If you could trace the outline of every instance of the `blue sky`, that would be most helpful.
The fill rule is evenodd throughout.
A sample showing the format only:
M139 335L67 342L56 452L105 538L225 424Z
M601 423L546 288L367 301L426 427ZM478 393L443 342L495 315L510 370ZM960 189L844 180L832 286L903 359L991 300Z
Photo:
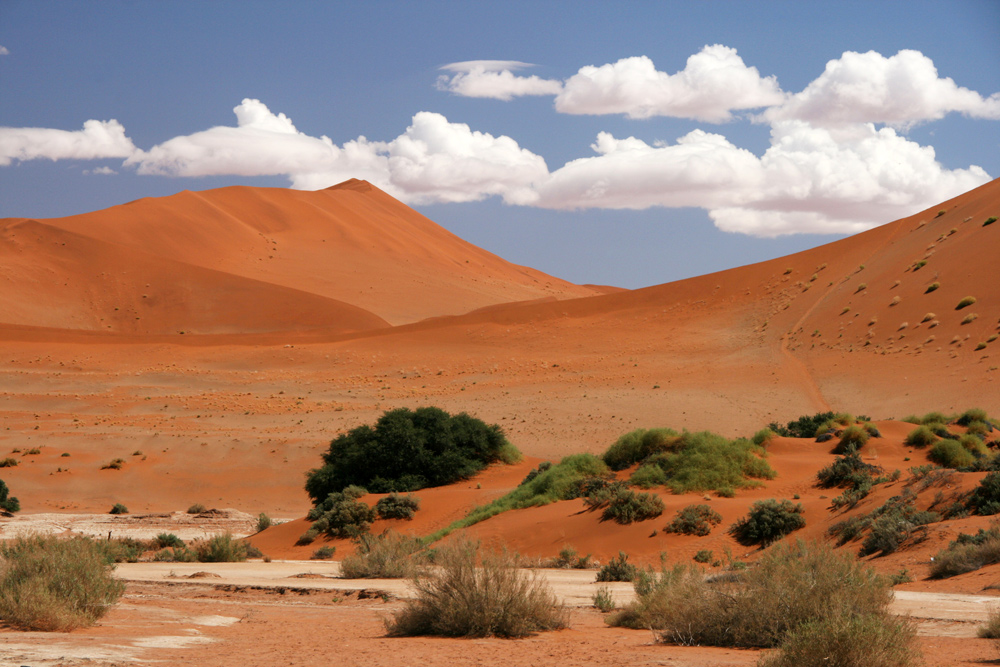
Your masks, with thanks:
M370 180L459 235L499 255L573 281L637 288L792 253L912 213L1000 175L1000 3L991 0L940 2L505 2L63 2L0 0L0 217L52 217L99 209L139 198L238 184L316 189L353 176Z

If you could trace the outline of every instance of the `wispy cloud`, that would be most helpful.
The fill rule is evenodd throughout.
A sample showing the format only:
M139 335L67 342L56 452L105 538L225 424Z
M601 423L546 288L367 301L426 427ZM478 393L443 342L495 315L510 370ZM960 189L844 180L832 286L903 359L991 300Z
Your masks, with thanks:
M136 150L132 140L126 136L124 127L116 120L112 119L107 121L89 120L84 123L82 130L73 131L45 128L22 128L0 127L0 166L10 165L14 160L23 161L39 159L59 160L64 159L80 159L121 158L128 157Z
M795 119L807 121L815 125L868 122L883 123L898 127L905 127L922 122L941 119L948 113L956 112L975 118L1000 119L1000 92L986 98L976 92L959 86L950 78L941 78L932 60L918 51L903 50L888 58L872 50L866 53L845 52L841 58L829 61L824 72L801 92L791 96L786 102L766 111L762 117L768 121Z
M93 169L85 170L82 172L86 175L114 175L118 173L117 171L109 167L105 166L101 166Z
M437 88L460 96L479 98L490 98L507 101L520 96L557 95L562 91L562 84L559 80L544 79L534 75L528 77L516 75L514 72L534 65L517 61L482 60L451 63L440 68L454 73L440 76L435 84Z

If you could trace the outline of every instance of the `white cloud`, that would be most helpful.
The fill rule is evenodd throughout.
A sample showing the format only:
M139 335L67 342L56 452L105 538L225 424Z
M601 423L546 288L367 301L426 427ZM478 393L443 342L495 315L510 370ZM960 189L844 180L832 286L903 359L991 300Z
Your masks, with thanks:
M10 53L9 49L1 45L0 46L0 56L7 55L11 54Z
M562 209L596 208L705 207L719 229L763 237L800 233L854 233L908 215L985 183L991 178L979 167L949 170L936 161L933 148L920 146L887 127L877 131L873 125L856 125L833 130L813 127L800 121L779 122L772 130L771 146L760 158L717 135L695 130L671 145L650 145L633 138L618 140L602 132L593 148L600 155L573 161L556 171L539 188L538 206Z
M655 116L683 117L716 123L732 120L732 110L759 108L780 104L785 98L774 77L761 77L756 68L747 66L734 49L721 45L712 45L689 57L685 69L673 75L658 71L647 56L624 58L612 64L584 67L567 81L555 101L556 111L571 114L624 114L632 118L647 118Z
M364 179L409 203L476 201L496 194L511 202L523 202L532 195L531 183L548 175L544 159L518 146L512 138L473 131L467 125L449 122L442 114L419 112L404 133L390 142L374 142L362 137L337 147L327 136L315 138L298 131L286 115L272 113L260 100L246 99L235 109L238 127L218 127L169 140L146 151L139 151L125 163L136 167L139 173L175 176L242 175L287 175L295 189L319 189L352 178Z
M950 78L941 78L931 59L914 50L903 50L888 59L875 51L865 53L845 52L841 58L828 62L824 72L801 92L791 96L786 103L766 111L762 116L767 121L798 119L818 125L865 122L884 123L899 127L906 127L919 122L939 119L953 111L973 117L1000 120L1000 92L984 99L979 93L959 86Z
M86 175L114 175L118 173L117 171L109 167L105 166L101 166L93 169L82 171Z
M514 71L535 65L516 61L479 60L452 63L439 69L455 72L451 76L445 75L439 77L436 84L437 88L463 97L490 98L508 101L517 96L538 95L558 95L563 88L559 80L544 79L534 75L527 77L515 75Z
M137 149L125 133L124 127L116 120L112 119L107 121L89 120L84 123L82 130L73 131L45 128L24 128L0 127L0 167L9 165L15 160L24 161L38 159L58 160L63 159L91 159L127 157Z

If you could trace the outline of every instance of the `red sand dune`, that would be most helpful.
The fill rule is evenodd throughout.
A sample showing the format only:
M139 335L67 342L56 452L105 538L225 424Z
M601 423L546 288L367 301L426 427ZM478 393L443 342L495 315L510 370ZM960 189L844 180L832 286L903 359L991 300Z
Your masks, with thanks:
M575 286L511 264L461 241L365 183L354 181L316 193L253 188L230 188L141 201L96 213L49 221L3 221L0 239L0 342L0 454L17 448L20 465L0 473L27 511L106 510L121 501L134 511L183 509L195 502L294 519L309 508L302 477L334 436L395 407L433 405L498 423L529 457L554 458L577 451L601 452L622 433L637 427L666 426L747 436L773 420L784 421L829 408L885 419L933 410L958 411L975 405L1000 415L996 345L1000 293L990 260L1000 254L1000 224L981 225L1000 210L1000 180L926 211L844 240L784 258L631 292ZM487 539L501 538L528 554L551 555L566 542L603 559L623 548L651 560L662 550L685 559L699 546L693 539L650 535L650 525L610 526L571 501L496 518L472 531ZM730 522L758 497L801 495L812 526L804 534L820 536L830 513L810 478L832 458L821 445L777 441L770 457L780 476L764 488L710 501ZM523 478L524 468L508 469L502 485L423 491L428 526L494 495ZM904 470L925 455L900 449L906 426L885 420L886 442L873 445L882 466ZM289 549L301 526L288 525L272 549ZM721 532L700 548L738 551ZM664 497L670 512L701 497ZM127 460L121 471L99 470L112 457ZM956 311L963 296L975 296L976 304ZM953 527L927 543L940 546Z

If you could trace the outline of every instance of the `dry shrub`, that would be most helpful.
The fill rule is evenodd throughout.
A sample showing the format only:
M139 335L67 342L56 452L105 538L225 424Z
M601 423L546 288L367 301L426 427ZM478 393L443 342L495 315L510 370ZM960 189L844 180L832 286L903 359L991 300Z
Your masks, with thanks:
M642 591L637 587L638 600L607 621L611 624L651 628L661 641L678 644L753 647L775 647L782 643L789 633L805 624L835 618L886 614L892 595L888 583L871 568L857 561L851 554L835 552L826 545L800 542L793 545L775 545L755 565L738 576L725 577L710 582L699 568L682 566L662 571L657 579L644 581Z
M106 613L111 605L115 604L125 588L124 583L112 577L113 566L96 543L88 538L60 539L54 536L36 536L18 538L0 549L2 564L0 568L0 617L12 626L26 630L65 631L92 625Z
M505 552L489 552L480 548L478 544L467 540L458 540L440 549L435 560L439 567L429 576L415 579L416 597L406 601L406 606L385 622L388 634L394 636L432 635L476 637L522 637L537 632L566 627L567 613L545 582L534 573L527 573L518 569L516 556Z
M989 613L986 622L978 628L977 635L982 638L1000 639L1000 607L993 607Z
M391 531L386 531L377 536L363 535L357 540L358 547L355 553L343 559L341 563L341 576L350 579L373 578L397 578L412 577L418 574L421 564L419 553L423 548L423 544L419 538L410 537Z
M232 534L228 533L218 534L204 540L197 540L192 542L191 547L195 553L199 562L241 562L247 560L247 546L244 542L234 538Z
M835 666L854 667L908 667L920 663L920 654L915 645L916 633L915 623L908 618L882 615L838 616L807 623L792 631L781 645L780 650L764 656L758 663L758 667L828 667Z

